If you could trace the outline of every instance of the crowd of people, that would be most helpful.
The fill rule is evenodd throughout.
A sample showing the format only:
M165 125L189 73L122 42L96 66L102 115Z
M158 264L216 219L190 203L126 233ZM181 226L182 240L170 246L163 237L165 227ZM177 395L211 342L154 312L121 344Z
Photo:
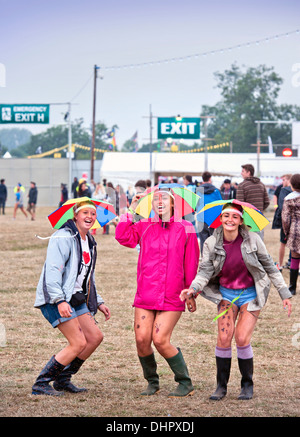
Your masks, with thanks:
M24 207L25 200L24 195L25 197L25 187L19 182L14 188L14 192L15 200L13 212L13 219L16 219L16 215L18 210L22 212L27 220L28 218L27 211L31 217L31 220L34 221L36 216L36 207L38 192L35 182L31 181L30 184L30 188L27 197L27 206L26 211ZM7 200L8 192L5 182L5 179L1 179L0 184L0 214L5 215L5 208Z
M137 267L137 288L133 303L134 311L134 329L137 353L144 377L148 384L141 396L152 396L160 391L160 380L154 348L166 361L173 373L177 385L167 396L181 398L194 394L194 387L181 348L172 342L172 334L182 314L186 308L193 313L201 303L197 297L202 296L217 306L216 317L218 332L215 349L217 387L210 400L221 400L226 395L232 360L232 340L236 343L238 363L241 375L241 390L238 400L250 400L253 396L254 355L251 340L260 313L265 307L272 284L276 288L289 317L292 309L291 299L296 293L300 255L300 174L284 175L282 187L276 194L276 217L280 215L280 240L291 252L289 287L285 282L280 269L274 262L265 245L263 232L251 232L244 222L244 210L240 204L225 202L231 199L252 204L263 213L270 203L266 188L254 174L254 166L247 164L242 166L243 182L234 188L230 180L225 179L221 189L214 187L210 172L203 172L201 183L193 181L191 175L185 175L182 185L200 196L202 205L217 199L225 201L220 215L220 226L213 231L208 227L199 229L195 219L196 212L175 221L175 197L171 185L163 183L153 188L151 203L152 213L151 218L145 218L135 212L145 191L151 186L151 181L139 181L125 192L120 185L115 187L109 182L87 184L86 180L75 180L72 189L74 198L79 198L74 207L74 218L67 221L50 239L45 262L37 289L35 305L53 327L57 327L68 341L67 346L49 360L34 383L31 393L59 396L66 390L73 393L86 390L76 387L71 381L71 377L78 372L84 362L102 342L103 335L91 316L99 309L108 321L111 312L97 291L94 274L96 258L96 243L91 229L96 221L96 209L93 199L107 200L114 205L118 220L115 220L115 237L119 244L134 249L138 248L139 256ZM165 182L177 183L176 178Z

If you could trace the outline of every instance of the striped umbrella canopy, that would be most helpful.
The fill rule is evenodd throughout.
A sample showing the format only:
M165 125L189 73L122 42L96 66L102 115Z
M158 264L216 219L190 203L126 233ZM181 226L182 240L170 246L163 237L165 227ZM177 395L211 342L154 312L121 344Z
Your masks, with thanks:
M63 224L69 219L73 219L74 215L73 210L74 205L81 202L88 201L93 202L96 208L97 218L92 228L90 229L94 229L102 227L112 220L116 217L116 213L112 204L103 200L95 199L86 196L78 198L70 199L64 203L64 204L49 215L48 218L51 224L54 229L60 229Z
M135 212L145 218L149 218L153 215L152 204L153 196L156 191L167 190L171 193L174 199L174 215L178 218L182 218L182 217L195 211L197 204L200 199L198 195L193 192L185 187L184 185L174 183L172 184L158 184L146 190L143 195L139 202Z
M269 223L269 221L263 214L263 213L250 203L238 201L237 199L231 199L227 200L220 200L209 203L204 206L197 214L201 214L201 217L206 224L211 228L218 228L221 224L220 218L223 206L226 204L240 205L243 210L243 216L244 224L250 227L250 230L256 232L260 231L266 227Z

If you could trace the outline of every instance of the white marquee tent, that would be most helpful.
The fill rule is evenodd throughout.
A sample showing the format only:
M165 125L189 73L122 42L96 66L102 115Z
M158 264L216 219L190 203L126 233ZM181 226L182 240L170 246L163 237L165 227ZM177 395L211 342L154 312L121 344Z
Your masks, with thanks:
M192 175L194 179L201 181L201 174L203 173L205 165L205 157L204 153L151 153L152 159L150 159L150 153L128 153L110 152L104 154L103 160L100 172L100 180L107 179L107 182L112 182L115 187L119 183L125 190L129 186L134 186L139 179L150 179L150 160L152 162L152 182L157 183L160 177L176 177L180 178L186 174ZM257 153L252 153L248 154L242 153L207 153L208 170L213 174L213 183L217 186L221 185L225 177L228 177L234 181L241 182L241 165L251 163L257 171L258 166ZM300 156L291 158L276 157L274 153L270 154L262 153L259 160L260 176L263 183L270 186L280 184L280 176L286 173L300 173Z

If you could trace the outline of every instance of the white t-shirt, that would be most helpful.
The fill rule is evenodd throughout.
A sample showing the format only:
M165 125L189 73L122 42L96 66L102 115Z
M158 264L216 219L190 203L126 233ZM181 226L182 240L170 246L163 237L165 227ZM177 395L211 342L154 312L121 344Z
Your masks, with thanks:
M85 278L87 274L91 261L90 251L89 248L88 239L87 236L85 240L81 239L80 237L81 242L82 252L81 269L80 273L77 278L73 294L79 291L83 290L82 286Z

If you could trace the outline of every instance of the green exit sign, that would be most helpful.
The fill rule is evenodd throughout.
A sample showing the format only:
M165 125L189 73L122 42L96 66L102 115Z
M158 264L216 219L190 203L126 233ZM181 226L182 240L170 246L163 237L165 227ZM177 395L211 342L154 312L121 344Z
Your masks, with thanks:
M179 117L158 117L158 126L157 139L165 139L169 138L176 139L200 139L200 117L195 118Z
M5 124L26 124L24 123L49 124L49 104L0 104L0 123Z

